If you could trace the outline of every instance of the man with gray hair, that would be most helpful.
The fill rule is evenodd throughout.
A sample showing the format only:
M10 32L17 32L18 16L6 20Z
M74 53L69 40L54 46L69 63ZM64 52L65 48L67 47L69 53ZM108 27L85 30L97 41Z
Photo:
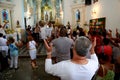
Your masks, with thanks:
M46 72L55 76L57 76L61 78L61 80L91 80L97 70L99 66L98 59L94 51L94 49L96 45L96 37L93 42L93 43L87 38L83 36L79 37L77 40L76 38L75 44L73 48L73 58L70 60L62 61L58 63L54 64L52 64L51 53L52 48L51 48L52 46L51 45L49 46L46 41L45 39L44 41L47 51L47 58L45 62L45 70ZM90 50L91 54L91 58L90 59L86 58L86 56Z

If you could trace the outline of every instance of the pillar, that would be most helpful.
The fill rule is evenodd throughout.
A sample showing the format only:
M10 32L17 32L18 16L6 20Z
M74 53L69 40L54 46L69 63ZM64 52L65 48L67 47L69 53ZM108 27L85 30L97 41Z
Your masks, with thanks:
M37 21L40 21L41 19L41 1L43 0L37 0Z
M53 10L52 8L53 11L52 12L53 20L55 20L56 13L55 2L57 0L52 0L52 4L53 8L52 6Z
M15 11L11 14L13 14L13 19L12 17L13 21L13 26L16 26L17 19L19 21L22 29L25 29L24 20L24 0L14 0L14 2L15 6L13 10Z

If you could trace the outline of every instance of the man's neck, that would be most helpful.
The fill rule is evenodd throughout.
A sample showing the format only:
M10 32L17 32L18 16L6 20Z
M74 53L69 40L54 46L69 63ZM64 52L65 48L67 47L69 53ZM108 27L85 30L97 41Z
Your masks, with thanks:
M88 63L88 61L86 57L78 56L80 57L73 57L73 59L71 61L74 63L79 64L83 64L83 65Z

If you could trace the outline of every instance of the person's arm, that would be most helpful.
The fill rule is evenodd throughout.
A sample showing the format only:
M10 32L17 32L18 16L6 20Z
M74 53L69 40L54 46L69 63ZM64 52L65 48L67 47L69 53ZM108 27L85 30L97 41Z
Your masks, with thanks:
M20 41L16 42L15 45L19 48L21 48L23 45L24 44Z
M99 67L99 62L96 54L95 53L95 49L94 51L96 44L96 38L94 38L94 40L92 44L91 51L90 49L91 55L91 61L93 62L95 70L96 68L96 71Z
M46 47L47 53L47 59L51 59L52 47L52 45L48 45L47 41L44 39L45 49Z
M38 47L38 45L36 41L34 41L35 47Z
M29 41L26 46L29 51Z
M4 29L7 23L6 23L1 27Z
M92 41L92 46L90 50L91 54L95 54L95 51L94 51L96 44L96 39L95 37L93 43Z
M98 59L95 53L95 49L94 51L96 44L96 38L94 38L94 40L92 44L91 51L90 49L91 55L91 59L97 62L98 62Z
M47 53L47 57L45 61L45 71L50 74L58 76L62 73L62 68L61 70L62 66L62 63L52 64L51 54L52 50L52 45L48 45L47 41L44 39L45 49L46 47Z
M64 66L64 64L65 66L64 61L62 61L58 63L52 64L52 59L50 59L46 58L45 63L45 72L46 72L55 76L57 76L61 77L59 76L65 73L64 70L65 69Z

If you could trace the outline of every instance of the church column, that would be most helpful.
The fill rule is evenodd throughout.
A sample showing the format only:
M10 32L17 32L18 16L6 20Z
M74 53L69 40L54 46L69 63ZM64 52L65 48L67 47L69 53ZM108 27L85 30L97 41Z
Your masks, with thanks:
M60 17L61 21L60 19L61 23L63 23L63 8L62 1L60 0Z
M13 9L14 11L12 15L14 16L13 21L13 26L16 26L16 21L18 20L20 23L22 29L25 29L24 20L24 0L14 0L14 4L16 5Z
M10 14L11 24L11 28L14 29L17 27L12 25L14 25L13 17L14 19L13 15L14 11L13 9L10 10Z
M37 0L37 17L38 15L37 21L40 21L41 19L41 1L43 0Z
M53 10L52 8L53 11L52 12L53 20L55 20L56 12L55 4L56 2L55 1L57 0L52 0Z

